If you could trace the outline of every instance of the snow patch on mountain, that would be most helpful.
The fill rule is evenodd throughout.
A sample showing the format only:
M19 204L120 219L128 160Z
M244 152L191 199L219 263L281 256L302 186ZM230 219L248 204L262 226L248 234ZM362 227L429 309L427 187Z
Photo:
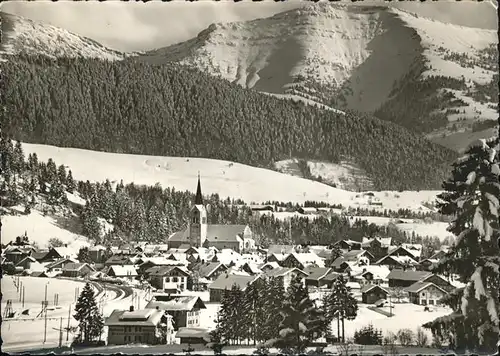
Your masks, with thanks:
M96 58L108 60L122 60L125 56L123 53L107 48L92 40L72 33L66 30L50 25L40 23L14 15L0 12L2 35L2 42L0 45L0 56L10 55L14 55L22 53L31 54L41 54L52 58L63 57L73 57Z

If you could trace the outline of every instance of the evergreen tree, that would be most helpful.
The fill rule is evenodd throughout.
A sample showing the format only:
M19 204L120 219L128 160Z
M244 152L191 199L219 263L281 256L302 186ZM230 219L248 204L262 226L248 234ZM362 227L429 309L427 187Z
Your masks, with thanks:
M303 353L308 345L315 339L320 337L322 332L322 326L324 325L325 319L321 311L310 298L306 287L304 286L300 277L296 277L292 281L288 290L280 312L282 318L279 329L279 337L271 342L276 347L280 348L283 353Z
M100 240L101 236L101 226L99 222L98 218L94 210L88 202L87 202L83 210L82 214L83 230L83 234L91 239L95 241Z
M77 340L83 343L89 343L101 336L104 325L104 321L96 302L94 292L90 284L87 282L81 293L76 304L74 317L79 323L79 333Z
M243 312L242 324L243 324L246 331L244 336L249 341L256 345L257 341L264 341L263 329L265 318L265 282L261 279L255 280L255 282L248 286L244 293L241 308Z
M58 168L57 173L58 180L63 184L64 184L65 186L67 177L66 170L65 166L61 164Z
M332 248L331 253L329 257L325 262L325 266L332 266L333 263L337 258L342 256L343 254L343 253L338 244L337 245L333 245Z
M65 204L68 202L65 190L58 177L55 177L52 183L51 184L50 191L48 197L48 203L52 205L58 205Z
M496 240L500 238L499 223L500 172L499 165L499 149L498 138L487 140L482 140L478 143L470 146L464 157L453 164L452 177L443 184L445 192L440 195L438 205L440 212L453 217L448 230L457 237L451 249L432 272L458 275L461 282L466 283L466 288L458 289L443 301L455 310L452 314L437 319L423 326L429 328L437 338L444 339L450 335L454 335L450 341L456 351L466 351L472 352L483 351L490 352L495 350L499 335L499 297L500 279L499 274L500 258L496 249Z
M87 247L83 247L81 248L80 248L78 253L77 258L80 263L91 263L92 261L90 257L89 250L89 248Z
M70 170L69 169L66 179L66 188L69 193L74 193L75 188L76 188L74 180L72 175L72 171Z
M278 338L279 334L279 326L281 321L279 317L276 316L277 311L281 310L286 294L282 281L278 278L271 277L271 278L264 280L265 285L264 286L265 293L264 294L264 310L263 314L264 321L261 328L262 340L269 340Z
M44 181L50 184L54 184L52 183L56 180L57 174L57 167L52 158L49 158L46 165L45 174L46 174L45 178L47 179Z
M331 293L325 298L325 308L328 312L326 318L331 318L335 313L339 319L342 325L342 339L345 343L345 319L349 320L353 320L356 318L358 309L357 301L352 294L350 287L348 287L345 279L340 275L333 284Z

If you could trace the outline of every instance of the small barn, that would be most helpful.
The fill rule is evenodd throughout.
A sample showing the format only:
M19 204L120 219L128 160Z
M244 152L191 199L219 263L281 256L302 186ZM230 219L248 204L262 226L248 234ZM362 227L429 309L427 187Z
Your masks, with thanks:
M210 341L209 330L207 329L201 328L181 327L176 334L175 337L180 340L180 344L201 344L205 345Z
M379 285L366 285L361 288L362 302L366 304L373 304L377 301L381 299L387 299L388 294L389 296L389 291Z

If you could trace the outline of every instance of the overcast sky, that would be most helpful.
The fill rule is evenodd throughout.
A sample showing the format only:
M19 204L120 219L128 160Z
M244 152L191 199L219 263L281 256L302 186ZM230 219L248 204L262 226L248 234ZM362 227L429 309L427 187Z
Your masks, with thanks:
M152 1L147 3L137 2L107 1L103 2L91 1L77 1L66 0L55 2L13 0L1 3L0 10L66 29L79 35L89 37L109 47L122 51L142 51L169 45L192 38L212 23L253 19L268 16L304 5L300 0L291 0L279 3L265 1L260 3L245 1L237 3L225 1L218 2L207 0L195 2L178 1L166 2ZM440 2L397 2L391 4L437 20L465 26L496 29L498 22L496 12L491 4L468 1L456 2Z

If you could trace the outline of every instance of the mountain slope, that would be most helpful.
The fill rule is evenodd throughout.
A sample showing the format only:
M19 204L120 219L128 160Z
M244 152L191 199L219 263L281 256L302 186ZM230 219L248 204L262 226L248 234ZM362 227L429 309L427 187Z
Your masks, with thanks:
M258 93L196 71L169 65L159 66L127 61L110 62L91 59L65 59L52 60L42 57L18 56L17 60L7 62L4 66L7 90L1 103L6 107L3 129L12 136L26 142L126 153L222 159L267 168L274 167L275 162L291 158L332 163L348 162L360 168L372 181L374 189L438 189L448 174L450 164L456 157L453 152L430 142L397 125L370 117L360 118L350 113L345 114L280 99Z
M384 6L356 6L318 3L278 14L268 18L236 23L213 24L189 41L148 52L133 59L157 64L173 62L197 68L205 72L258 91L299 96L342 110L348 109L375 114L379 118L397 123L419 133L427 134L441 144L441 137L473 130L473 125L496 116L495 102L498 91L494 74L498 69L497 36L496 31L464 27L438 22Z
M14 15L0 12L2 39L0 46L0 57L22 53L33 54L41 54L52 58L61 57L73 57L96 58L111 60L120 60L125 57L123 53L107 48L88 38L82 37L60 28L46 24L40 23Z

